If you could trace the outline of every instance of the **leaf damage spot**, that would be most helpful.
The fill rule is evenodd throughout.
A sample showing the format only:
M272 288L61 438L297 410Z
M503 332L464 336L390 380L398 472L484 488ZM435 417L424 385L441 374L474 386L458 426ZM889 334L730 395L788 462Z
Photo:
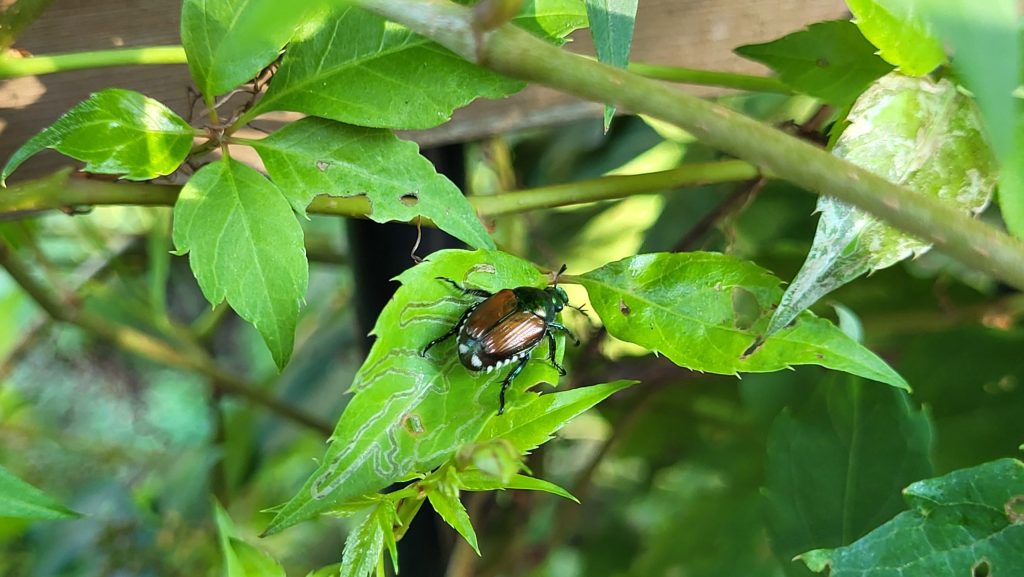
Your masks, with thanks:
M326 172L331 165L331 162L322 160L317 160L315 164L316 168L321 172Z
M1011 524L1024 524L1024 495L1016 495L1009 500L1004 506L1004 511Z
M623 316L627 316L631 314L631 310L629 306L625 302L624 300L620 298L618 306L620 312Z
M405 205L409 207L413 207L417 205L419 201L418 194L411 192L404 194L400 196L400 201Z
M829 60L825 57L821 57L816 60L816 62L817 66L821 68L828 68L831 64Z
M421 418L417 413L408 413L402 417L401 424L403 429L413 437L418 437L424 434L426 430Z
M991 577L991 570L989 562L983 558L975 564L972 570L972 577Z

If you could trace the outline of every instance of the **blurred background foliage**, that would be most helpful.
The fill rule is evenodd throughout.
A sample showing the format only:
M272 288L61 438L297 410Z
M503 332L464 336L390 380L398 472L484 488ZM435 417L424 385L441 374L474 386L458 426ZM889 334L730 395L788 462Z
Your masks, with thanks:
M478 560L451 532L449 575L552 575L776 576L810 574L789 558L807 549L851 542L904 508L898 490L915 480L1017 453L1024 410L1024 335L1018 323L1024 304L1021 295L933 253L847 285L817 307L817 313L837 320L835 305L845 306L843 325L894 366L916 389L911 397L889 387L810 367L737 379L689 372L610 337L577 314L567 319L586 342L567 351L568 387L633 377L643 382L567 426L556 440L535 451L527 463L535 474L567 488L582 500L582 506L537 492L473 493L466 501L485 555ZM54 325L6 275L0 278L0 464L83 514L79 520L29 523L0 519L0 575L220 575L221 559L209 502L211 492L230 511L242 535L280 560L291 576L339 561L347 522L323 518L257 542L269 516L255 512L291 497L323 450L323 438L244 401L217 397L203 377L141 360L68 325ZM354 282L342 221L318 216L304 223L311 262L310 290L297 333L295 357L280 375L255 330L226 311L208 309L183 258L170 256L168 208L99 208L73 218L60 214L0 224L0 232L34 268L35 274L91 310L174 342L189 324L203 336L200 345L243 379L332 423L343 409L347 387L362 359L351 298ZM577 273L640 252L714 250L753 260L783 278L792 278L806 255L816 226L815 197L779 180L659 191L615 201L502 217L490 223L500 246L518 255ZM494 138L465 146L469 193L485 194L614 174L649 172L719 157L684 132L641 118L619 116L605 136L599 119ZM817 105L803 97L763 96L723 97L722 103L795 132L816 117ZM573 302L585 302L585 291L569 286Z

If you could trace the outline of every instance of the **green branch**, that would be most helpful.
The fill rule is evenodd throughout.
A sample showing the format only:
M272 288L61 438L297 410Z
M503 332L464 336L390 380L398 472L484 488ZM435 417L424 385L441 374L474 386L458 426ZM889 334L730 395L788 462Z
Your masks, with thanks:
M634 62L629 64L628 70L642 76L649 78L685 84L720 87L746 91L786 94L794 93L788 86L777 78L719 71L694 69L687 68L639 63Z
M128 48L50 55L42 55L18 58L0 57L0 79L41 75L74 70L105 67L132 65L186 64L185 50L180 46L153 46L151 47Z
M565 184L510 192L489 196L476 196L469 199L481 217L492 217L506 214L620 198L712 183L745 181L758 176L757 168L743 161L727 160L718 162L683 165L671 170L646 174L611 176ZM173 206L180 191L180 186L110 181L72 177L70 169L64 169L46 177L12 185L0 195L0 220L20 217L51 210L75 213L93 206L116 205ZM372 206L364 196L348 197L318 196L307 209L310 213L367 219Z
M472 10L443 0L353 0L360 6L436 41L461 56L510 77L542 84L595 102L610 103L637 113L650 115L688 130L705 143L758 166L809 191L831 195L864 210L909 233L935 244L938 248L968 266L1001 279L1024 290L1024 244L992 227L940 202L894 184L870 172L838 158L813 145L729 109L686 94L634 73L610 67L555 47L510 24L480 36L473 33Z
M333 427L299 409L281 401L215 364L212 359L193 350L185 352L149 334L129 326L113 322L101 316L66 303L50 289L35 279L24 264L5 241L0 241L0 268L5 269L20 287L55 321L73 324L94 335L111 342L124 350L165 365L197 372L210 378L217 392L245 398L295 422L329 436Z

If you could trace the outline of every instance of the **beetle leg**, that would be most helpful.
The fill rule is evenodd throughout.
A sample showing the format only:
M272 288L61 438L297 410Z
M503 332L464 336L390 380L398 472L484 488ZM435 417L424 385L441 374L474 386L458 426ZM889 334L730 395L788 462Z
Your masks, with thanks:
M503 381L502 384L499 396L499 409L497 414L499 415L503 414L505 407L505 395L507 390L516 376L523 370L529 360L529 355L525 355L522 359L508 374Z
M553 332L549 330L546 334L549 346L549 350L548 359L561 376L566 375L566 371L556 360L556 353L557 351L555 338Z
M485 298L493 297L493 293L480 289L467 288L459 284L450 278L444 277L436 277L437 280L441 280L450 284L464 294Z
M449 338L457 333L470 314L471 314L475 307L471 307L465 311L455 325L447 332L441 336L433 340L426 345L420 354L421 357L425 357L430 348Z
M576 346L580 346L580 340L567 328L563 325L557 322L551 321L553 322L548 322L548 326L549 330L556 330L560 331L566 335L573 340Z

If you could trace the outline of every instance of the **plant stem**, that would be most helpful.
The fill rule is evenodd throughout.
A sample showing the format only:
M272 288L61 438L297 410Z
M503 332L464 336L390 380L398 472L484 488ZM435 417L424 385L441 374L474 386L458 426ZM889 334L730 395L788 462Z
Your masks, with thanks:
M580 204L712 183L745 181L758 176L756 168L743 161L727 160L717 162L688 164L666 171L635 175L620 175L486 196L476 196L469 199L481 217L490 217L538 209ZM21 217L48 210L79 211L84 207L114 205L173 206L180 191L180 186L108 181L85 178L70 178L70 169L63 169L45 177L12 185L0 197L0 220ZM310 213L361 218L368 218L371 207L365 196L347 197L319 196L307 207Z
M163 364L204 374L212 380L214 388L221 393L239 396L265 407L280 415L325 435L330 435L333 427L299 409L281 401L254 387L243 379L219 367L208 356L197 354L193 349L188 353L182 352L154 336L131 327L112 322L99 315L69 305L56 296L54 292L36 280L6 241L0 241L0 267L4 268L21 288L54 320L75 325L90 333L113 343L122 349Z
M828 194L868 212L898 228L931 243L966 265L1001 279L1019 289L1024 289L1024 243L933 198L923 196L834 156L820 148L729 109L673 89L656 81L575 55L547 43L514 26L506 25L483 35L474 35L471 9L440 0L353 0L357 5L407 27L439 43L468 60L514 78L539 83L596 102L613 104L636 113L646 114L684 128L709 145L758 166L809 191Z
M634 62L629 64L628 69L636 74L649 78L685 84L722 87L745 91L764 92L783 94L793 94L792 90L777 78L719 71L694 69L641 63Z
M132 65L177 64L186 64L185 50L180 46L151 46L149 47L127 48L61 54L33 56L20 58L0 57L0 79L28 76L34 76L74 70L105 67Z

